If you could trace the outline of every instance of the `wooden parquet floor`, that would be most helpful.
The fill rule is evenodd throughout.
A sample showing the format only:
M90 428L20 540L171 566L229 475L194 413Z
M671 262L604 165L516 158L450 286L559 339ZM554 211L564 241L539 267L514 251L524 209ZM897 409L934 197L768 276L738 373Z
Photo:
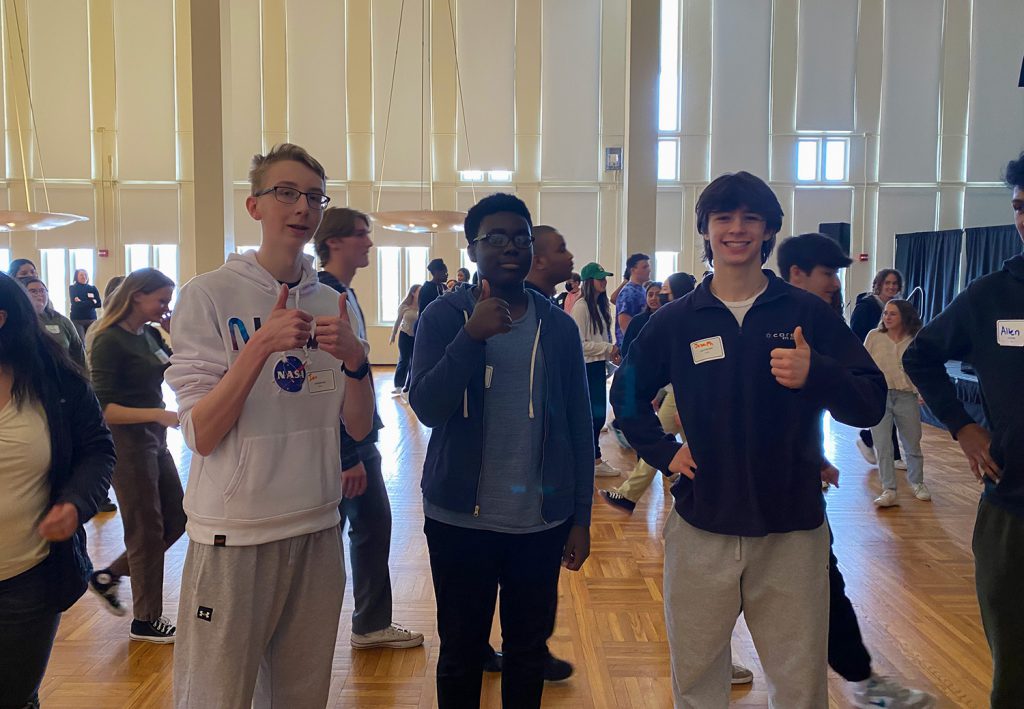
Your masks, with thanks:
M833 423L826 430L826 452L842 471L841 488L828 492L829 514L836 539L835 548L877 672L897 675L938 695L940 707L986 707L991 665L975 599L970 541L979 491L957 447L944 432L925 425L926 478L935 498L931 504L917 501L904 489L901 507L880 511L870 504L879 489L877 476L854 449L855 430ZM630 518L595 500L591 556L582 573L562 572L558 622L550 644L554 653L576 664L576 674L566 682L546 686L544 707L657 709L671 706L670 673L662 607L662 527L672 504L666 488L657 480ZM391 373L378 372L378 406L386 426L380 443L394 520L391 562L396 622L424 632L427 642L419 649L355 651L348 646L352 585L348 585L334 661L330 707L432 707L438 645L418 483L428 432L399 400L390 398ZM128 619L110 616L90 594L65 613L41 692L45 708L171 707L172 648L128 641ZM766 680L741 618L734 636L734 657L754 669L754 685L733 690L733 704L746 707L767 707ZM90 552L97 565L110 562L123 548L120 516L103 514L89 524ZM165 614L174 619L186 542L183 538L168 552L165 579ZM834 674L830 676L831 707L850 707L846 683ZM630 456L607 435L606 457L621 470L632 466ZM497 676L485 677L483 707L501 706ZM171 447L186 478L188 454L175 431ZM601 486L618 485L618 479L602 478ZM491 637L499 645L500 631L496 624ZM128 583L123 593L130 606Z

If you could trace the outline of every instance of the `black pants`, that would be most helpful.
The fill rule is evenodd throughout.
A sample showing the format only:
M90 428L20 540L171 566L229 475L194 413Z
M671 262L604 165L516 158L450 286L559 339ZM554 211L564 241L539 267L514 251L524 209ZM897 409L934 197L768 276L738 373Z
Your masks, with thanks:
M845 593L845 583L833 550L834 537L829 527L830 535L829 579L830 604L829 611L828 665L847 681L856 682L867 680L871 675L871 658L863 643L856 615L851 603Z
M897 430L894 422L892 429L892 440L893 444L894 460L901 460L901 456ZM869 447L874 448L874 442L872 433L870 429L863 429L859 431L860 439Z
M976 587L983 625L993 659L994 670L991 697L991 709L1019 709L1024 706L1024 607L1020 596L1024 583L1024 566L1019 558L1024 544L1024 517L1018 516L983 499L979 505L972 545L975 558Z
M508 709L530 709L541 705L546 643L553 631L557 604L557 589L562 551L571 525L571 520L549 530L530 534L510 534L457 527L426 518L424 528L428 545L437 609L437 620L440 648L436 680L439 709L477 709L480 705L483 657L481 650L488 642L497 594L500 586L500 615L502 634L503 668L501 681L502 705Z
M407 376L413 355L414 337L400 331L398 340L399 354L399 358L394 377L394 388L402 388L408 391L407 382Z
M593 420L595 459L601 459L601 451L599 441L601 430L604 427L607 415L607 367L605 361L597 361L585 364Z
M0 709L21 709L27 706L37 706L38 698L37 693L46 668L60 619L60 613L54 611L47 602L45 561L35 567L12 578L0 582Z

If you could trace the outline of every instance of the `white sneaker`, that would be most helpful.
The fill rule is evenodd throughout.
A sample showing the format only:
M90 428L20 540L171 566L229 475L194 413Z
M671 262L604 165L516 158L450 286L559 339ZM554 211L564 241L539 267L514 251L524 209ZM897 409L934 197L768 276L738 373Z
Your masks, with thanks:
M877 458L874 449L870 447L858 436L856 442L856 446L862 456L870 465L877 465Z
M358 634L352 633L350 637L350 643L354 648L361 649L384 647L402 649L416 647L422 644L424 640L423 634L411 631L393 623L389 627L366 634Z
M409 395L407 391L403 390L400 395L400 398L403 403L408 404L409 404Z
M398 387L400 388L394 388L391 392L391 396L393 397L401 395L402 391L402 388Z
M904 460L900 459L894 461L894 468L900 470L907 471L907 464Z
M878 507L883 508L895 506L899 504L896 491L891 489L886 489L874 500L874 504Z
M731 685L739 685L748 684L753 682L753 672L741 664L732 663Z
M930 491L923 481L922 483L912 486L916 499L923 501L931 501L932 497Z
M595 477L618 477L622 472L614 468L606 462L602 460L600 463L595 465Z
M870 679L860 685L854 693L854 706L860 709L927 709L935 705L935 697L923 691L905 687L889 678L876 675L872 675Z

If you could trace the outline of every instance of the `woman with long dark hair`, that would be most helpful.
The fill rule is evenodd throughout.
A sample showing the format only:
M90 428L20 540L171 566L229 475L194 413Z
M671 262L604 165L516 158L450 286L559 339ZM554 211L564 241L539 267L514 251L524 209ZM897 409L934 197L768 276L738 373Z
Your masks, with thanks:
M162 613L164 552L183 534L186 520L182 505L183 491L177 468L166 446L166 428L178 426L177 412L165 410L161 388L171 352L156 329L148 323L163 320L174 290L174 282L158 270L147 268L132 272L109 298L103 317L90 329L95 333L90 350L90 363L94 385L119 456L113 480L123 519L126 551L117 560L92 575L89 588L103 600L106 609L118 616L127 613L118 598L118 586L123 575L131 577L134 616L129 635L130 639L156 643L173 643L176 628Z
M22 707L38 706L38 689L47 664L61 614L84 593L91 566L86 550L84 524L94 515L108 488L114 464L114 448L96 399L87 381L57 342L44 331L24 287L0 272L0 432L0 587L0 705Z
M74 273L74 279L69 288L69 293L71 305L70 318L76 327L83 342L87 331L97 318L96 311L101 307L102 303L98 290L95 285L89 283L89 273L84 269L76 269Z
M586 369L593 420L595 451L595 477L617 477L621 472L602 460L599 438L607 417L607 362L618 364L620 360L618 347L612 343L613 326L607 289L607 277L613 275L597 263L589 263L581 271L581 297L574 305L571 314L579 329Z
M887 404L884 416L872 430L878 452L878 469L883 488L882 493L874 501L875 506L886 507L897 505L897 484L889 434L894 424L902 441L907 460L907 477L916 498L923 501L931 501L930 492L924 482L921 442L921 424L918 391L904 371L902 363L903 355L923 325L917 311L909 301L891 298L885 305L881 322L877 329L869 332L865 341L865 347L885 377L888 387Z

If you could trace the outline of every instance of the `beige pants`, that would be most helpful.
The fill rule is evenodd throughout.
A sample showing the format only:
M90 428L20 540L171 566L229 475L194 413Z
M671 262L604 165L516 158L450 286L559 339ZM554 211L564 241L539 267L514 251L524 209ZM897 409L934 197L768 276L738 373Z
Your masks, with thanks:
M174 661L174 705L179 709L216 707L220 709L319 708L327 704L345 577L338 526L315 533L254 546L218 547L190 542L183 570Z
M755 537L725 536L697 529L672 512L665 528L664 599L671 656L674 699L677 709L723 709L729 705L731 665L730 641L737 617L742 611L767 677L770 707L777 709L821 709L828 706L827 665L829 586L828 574L829 535L826 523L814 530Z
M652 482L658 471L640 458L626 481L615 490L634 503L638 502ZM658 417L665 432L674 435L681 435L684 443L686 437L677 419L677 409L673 390L670 386L658 412Z

